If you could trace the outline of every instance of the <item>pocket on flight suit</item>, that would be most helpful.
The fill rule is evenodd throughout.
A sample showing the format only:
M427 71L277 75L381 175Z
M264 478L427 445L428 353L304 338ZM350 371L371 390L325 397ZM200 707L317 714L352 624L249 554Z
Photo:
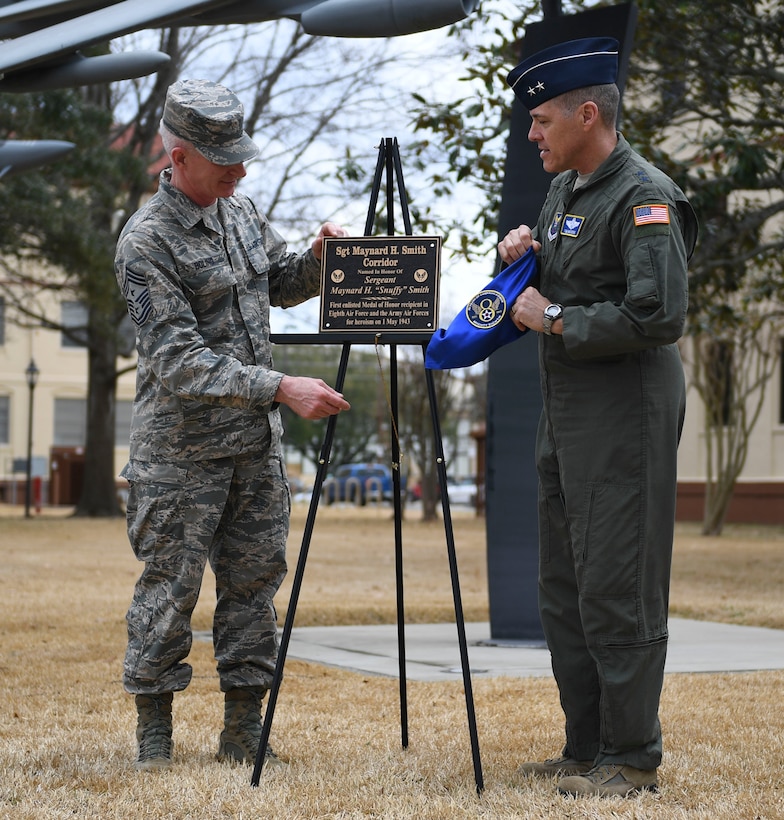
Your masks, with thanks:
M636 593L639 555L640 486L606 483L588 483L586 487L586 524L582 554L583 558L581 590L584 596L597 598L619 598L634 597Z
M644 309L653 310L661 306L662 302L659 285L656 274L655 251L649 243L640 243L631 249L629 261L629 277L627 295L629 302L638 307Z
M176 465L134 461L125 468L122 475L129 481L129 491L126 514L129 540L137 560L145 562L175 554L182 546L184 535L183 487L187 476L187 470Z
M540 483L538 494L539 542L539 556L540 564L549 564L551 559L561 561L571 548L571 541L569 529L569 522L563 495L559 493L547 493Z

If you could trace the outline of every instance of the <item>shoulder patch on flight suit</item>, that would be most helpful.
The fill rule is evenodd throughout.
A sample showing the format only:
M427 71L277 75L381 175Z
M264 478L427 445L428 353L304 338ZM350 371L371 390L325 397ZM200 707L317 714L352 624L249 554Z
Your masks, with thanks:
M663 223L669 224L670 220L668 205L664 204L645 204L647 205L633 206L633 213L635 225L639 227L643 225Z
M667 235L670 231L670 216L668 204L654 203L636 206L632 206L632 213L636 236Z
M568 214L563 219L560 235L576 238L579 234L586 217Z

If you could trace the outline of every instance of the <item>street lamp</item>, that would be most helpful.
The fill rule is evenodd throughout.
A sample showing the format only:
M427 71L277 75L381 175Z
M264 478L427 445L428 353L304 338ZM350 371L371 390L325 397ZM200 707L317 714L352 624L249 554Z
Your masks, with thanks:
M32 453L33 431L33 405L34 391L38 378L40 372L32 358L25 371L29 392L28 434L27 449L25 509L25 517L29 519L31 506L32 490Z

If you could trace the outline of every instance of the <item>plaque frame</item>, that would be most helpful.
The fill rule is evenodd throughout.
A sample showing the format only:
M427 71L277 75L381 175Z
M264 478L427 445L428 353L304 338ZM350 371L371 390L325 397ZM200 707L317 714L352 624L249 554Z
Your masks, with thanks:
M438 325L442 237L436 236L377 237L329 237L324 239L321 278L320 332L348 334L355 333L413 333L432 334Z

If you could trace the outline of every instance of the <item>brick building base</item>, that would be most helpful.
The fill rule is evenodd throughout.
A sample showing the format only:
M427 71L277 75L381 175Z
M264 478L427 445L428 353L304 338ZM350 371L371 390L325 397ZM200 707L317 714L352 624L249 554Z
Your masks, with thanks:
M727 523L780 524L784 524L784 482L745 482L736 484L726 519ZM704 493L704 482L685 482L678 482L676 519L680 521L701 521L703 517Z

